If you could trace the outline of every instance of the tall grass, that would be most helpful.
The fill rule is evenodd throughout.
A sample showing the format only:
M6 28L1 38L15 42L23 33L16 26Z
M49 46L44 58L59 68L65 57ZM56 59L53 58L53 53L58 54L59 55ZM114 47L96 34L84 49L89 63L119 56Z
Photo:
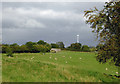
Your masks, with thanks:
M96 61L95 57L95 53L85 52L80 52L64 51L60 51L62 52L54 53L47 53L44 55L40 53L23 53L17 54L19 53L14 54L14 57L9 58L4 54L3 53L2 64L2 78L3 82L115 82L120 80L114 77L110 77L103 74L105 73L106 74L118 75L116 73L118 70L118 68L112 65L106 64L101 64ZM107 68L108 70L105 69Z

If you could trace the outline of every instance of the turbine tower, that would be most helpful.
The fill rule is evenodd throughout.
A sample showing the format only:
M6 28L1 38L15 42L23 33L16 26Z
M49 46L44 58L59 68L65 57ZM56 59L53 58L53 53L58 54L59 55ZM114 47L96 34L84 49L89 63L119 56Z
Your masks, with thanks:
M77 43L79 43L79 35L77 35Z

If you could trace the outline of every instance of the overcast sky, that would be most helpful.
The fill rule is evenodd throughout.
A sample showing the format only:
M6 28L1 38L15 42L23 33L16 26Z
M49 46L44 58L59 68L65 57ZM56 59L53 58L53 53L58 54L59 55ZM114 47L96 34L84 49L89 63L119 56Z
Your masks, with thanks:
M85 24L85 18L83 17L84 13L84 11L94 7L96 6L98 9L102 9L104 4L103 2L60 2L20 2L4 2L2 5L2 43L14 43L23 44L29 41L37 42L39 40L43 40L49 43L54 43L60 41L64 42L65 45L68 46L72 43L75 43L76 41L76 35L78 34L80 35L79 40L80 38L80 42L83 45L95 46L99 42L95 41L96 37L94 33L92 33L90 28L89 25Z

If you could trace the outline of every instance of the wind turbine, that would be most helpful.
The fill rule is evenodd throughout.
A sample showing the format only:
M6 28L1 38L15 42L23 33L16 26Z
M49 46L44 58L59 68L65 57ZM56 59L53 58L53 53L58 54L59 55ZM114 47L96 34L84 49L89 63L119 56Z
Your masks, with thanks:
M79 43L79 35L77 35L77 43Z

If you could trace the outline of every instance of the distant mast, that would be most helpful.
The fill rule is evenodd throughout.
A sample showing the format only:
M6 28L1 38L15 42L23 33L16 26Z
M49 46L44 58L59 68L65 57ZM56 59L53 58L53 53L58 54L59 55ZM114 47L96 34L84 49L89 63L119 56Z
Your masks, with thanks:
M77 43L79 43L79 35L77 35Z

